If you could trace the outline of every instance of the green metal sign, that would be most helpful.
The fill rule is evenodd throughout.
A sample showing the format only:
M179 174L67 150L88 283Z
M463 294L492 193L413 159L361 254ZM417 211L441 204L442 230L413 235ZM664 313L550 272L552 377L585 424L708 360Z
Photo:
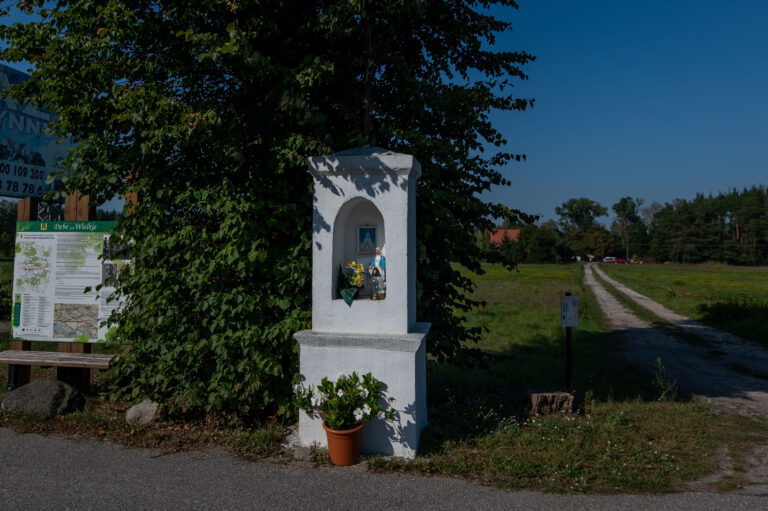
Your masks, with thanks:
M117 223L116 221L18 221L16 227L16 233L29 232L65 232L74 233L79 232L102 233L110 233Z

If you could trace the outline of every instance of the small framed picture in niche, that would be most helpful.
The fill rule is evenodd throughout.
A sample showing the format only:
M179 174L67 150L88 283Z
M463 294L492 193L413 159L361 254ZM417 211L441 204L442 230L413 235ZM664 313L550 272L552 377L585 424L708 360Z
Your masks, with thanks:
M357 252L360 254L374 254L377 242L376 235L376 227L371 225L357 226Z

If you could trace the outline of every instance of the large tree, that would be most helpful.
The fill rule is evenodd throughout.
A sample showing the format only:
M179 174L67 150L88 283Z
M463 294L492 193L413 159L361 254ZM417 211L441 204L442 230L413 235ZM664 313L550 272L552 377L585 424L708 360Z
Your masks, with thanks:
M331 0L310 2L215 0L185 3L154 0L59 1L21 1L21 8L39 12L40 22L1 28L8 45L0 59L32 62L34 79L16 86L10 94L19 101L48 107L57 117L52 130L77 142L66 163L68 187L82 190L99 204L117 194L137 193L134 214L120 218L117 236L135 240L132 270L121 275L120 287L131 299L119 317L118 338L133 346L116 364L124 396L164 398L175 409L224 409L247 413L278 408L286 402L296 359L292 332L309 326L311 210L311 184L305 158L369 143L416 155L424 171L418 186L419 319L433 323L428 350L438 359L454 357L464 341L477 341L480 330L464 328L461 314L475 304L468 296L473 284L452 263L480 272L483 252L472 240L475 232L493 228L490 219L509 216L507 208L478 199L485 190L509 183L500 171L519 156L501 149L507 143L491 122L491 111L522 110L530 103L513 95L511 82L525 77L520 67L532 59L528 54L494 50L495 37L511 26L493 16L499 6L516 7L514 1L397 1ZM371 84L372 133L366 138L361 117L366 76Z
M616 213L615 226L621 239L626 251L626 259L629 260L630 256L630 238L635 239L643 229L640 213L640 207L644 203L644 199L638 198L634 199L628 196L621 198L617 203L613 204L612 209Z
M566 232L579 231L584 234L591 228L597 225L597 218L603 216L607 216L607 208L597 202L587 198L572 198L555 208L556 214L560 216L560 225Z
M562 233L555 228L548 225L538 226L534 224L529 224L522 227L518 244L523 247L523 261L527 263L558 263L569 262L572 255L572 251Z

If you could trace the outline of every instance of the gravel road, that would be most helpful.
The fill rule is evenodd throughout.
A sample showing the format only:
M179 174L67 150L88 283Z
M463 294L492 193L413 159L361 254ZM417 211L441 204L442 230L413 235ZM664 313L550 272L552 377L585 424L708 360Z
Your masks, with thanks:
M675 313L646 297L611 279L593 263L589 263L585 270L585 282L594 292L600 305L622 342L621 354L627 360L653 375L657 358L661 358L669 377L676 380L681 392L706 398L720 408L739 413L759 415L768 418L768 351L747 343L734 336L700 324L686 317ZM698 336L702 342L693 344L676 339L642 321L620 303L594 278L593 271L638 304L688 333Z
M701 338L719 350L722 364L736 367L743 371L746 367L747 371L764 379L768 379L768 351L760 347L749 343L732 334L721 331L674 312L606 275L598 266L592 266L593 270L603 279L636 303L677 328L691 335Z
M620 356L650 374L654 373L656 359L660 357L670 379L675 379L682 393L707 400L714 406L726 411L766 418L768 414L768 351L758 346L752 345L731 334L719 331L676 313L608 277L595 263L585 265L585 282L596 295L598 303L607 317L621 345ZM727 452L721 453L719 471L689 486L696 489L703 489L725 477L736 475L750 484L750 490L768 497L768 445L758 445L744 458L742 471L738 474L734 473L733 463ZM658 329L651 327L622 305L595 279L595 273L635 303L647 309L660 318L688 334L695 335L698 341L693 343L679 340ZM768 501L763 506L768 509Z

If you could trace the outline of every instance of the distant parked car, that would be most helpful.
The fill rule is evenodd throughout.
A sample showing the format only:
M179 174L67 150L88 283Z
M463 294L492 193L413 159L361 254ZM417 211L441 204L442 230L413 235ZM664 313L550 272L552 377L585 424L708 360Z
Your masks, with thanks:
M614 262L616 264L628 264L628 261L625 259L614 259L613 263Z
M603 260L604 263L614 263L615 261L615 257L605 257Z

